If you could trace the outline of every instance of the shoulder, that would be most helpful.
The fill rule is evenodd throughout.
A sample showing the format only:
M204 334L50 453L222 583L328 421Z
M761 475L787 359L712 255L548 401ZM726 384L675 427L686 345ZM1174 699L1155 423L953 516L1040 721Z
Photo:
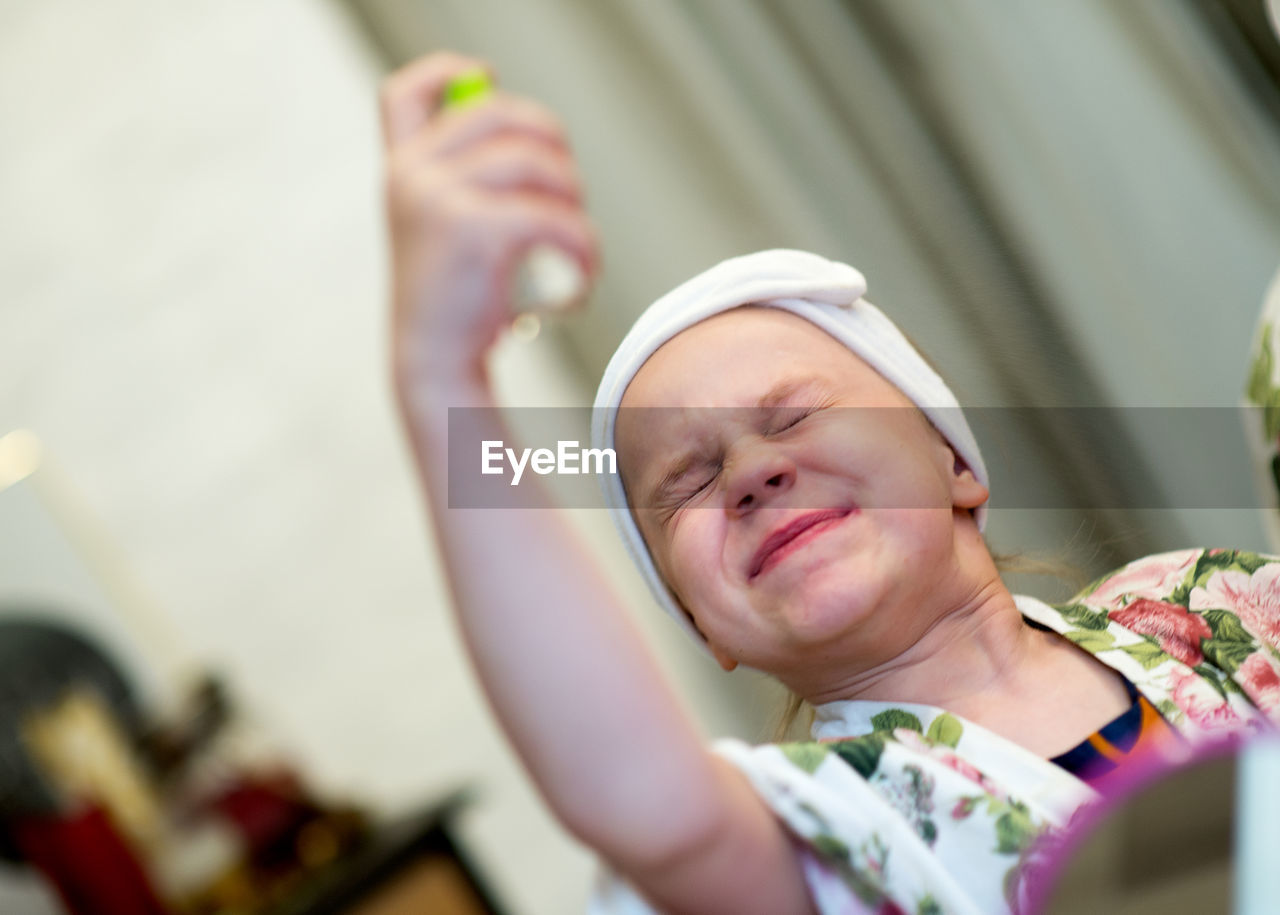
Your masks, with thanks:
M905 911L953 910L1006 911L1009 891L1022 885L1025 864L1037 839L1058 824L1087 797L1023 797L1013 789L1024 784L1022 754L1015 748L999 756L991 770L980 768L981 760L954 746L972 727L946 714L923 730L910 711L900 710L901 714L873 733L836 740L751 746L735 741L718 741L716 750L740 768L799 843L807 862L806 875L814 899L842 899L831 911L843 911L856 903L874 908L890 903ZM1037 757L1040 769L1057 769ZM1080 784L1057 770L1062 779Z
M1141 601L1154 601L1199 609L1214 601L1230 604L1259 599L1267 595L1280 577L1280 557L1248 551L1216 548L1196 548L1151 555L1134 560L1100 577L1060 607L1085 604L1092 607L1119 610ZM1277 590L1277 605L1280 609L1280 590Z
M1053 608L1066 620L1080 629L1097 630L1118 626L1158 642L1161 648L1194 667L1205 658L1201 651L1211 644L1213 661L1231 672L1247 656L1263 647L1273 652L1280 647L1280 557L1248 551L1200 547L1139 558L1095 581L1070 600Z
M1210 734L1255 726L1258 711L1280 725L1280 557L1248 551L1205 548L1145 556L1097 580L1069 601L1053 608L1071 628L1063 634L1117 669L1138 686L1173 723Z

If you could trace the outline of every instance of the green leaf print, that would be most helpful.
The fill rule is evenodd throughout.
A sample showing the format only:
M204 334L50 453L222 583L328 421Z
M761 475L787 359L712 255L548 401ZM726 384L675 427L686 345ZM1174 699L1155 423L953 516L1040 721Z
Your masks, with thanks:
M933 719L925 736L938 743L952 748L956 747L963 733L963 725L953 716L948 713L944 712Z
M844 860L848 860L850 853L849 847L839 839L830 835L821 834L814 837L811 842L817 852L826 857Z
M929 894L920 899L916 908L916 915L943 915L943 909L935 899Z
M1009 854L1018 853L1030 845L1038 833L1025 808L1019 804L1011 807L1009 811L998 817L995 822L995 827L998 844L996 850L999 853Z
M1202 641L1202 650L1206 659L1229 674L1234 674L1241 664L1260 647L1258 643L1243 625L1236 614L1226 610L1210 609L1201 613L1213 633L1213 638Z
M1077 603L1057 607L1058 611L1068 622L1081 629L1096 630L1106 630L1108 623L1107 615L1092 609L1082 604Z
M800 743L789 743L780 745L780 749L791 763L808 774L813 774L828 754L829 750L827 746L814 742L802 742Z
M1141 664L1145 670L1150 670L1167 660L1169 656L1153 641L1145 640L1139 643L1121 646L1121 650L1128 654Z
M876 733L840 742L829 745L832 751L854 768L863 778L869 778L876 772L885 744L884 734Z
M1226 550L1212 551L1204 550L1198 558L1190 577L1190 581L1198 586L1203 584L1215 572L1232 568L1236 563L1238 554L1234 551Z
M1214 640L1246 643L1256 648L1256 644L1253 637L1244 626L1237 615L1231 611L1219 609L1209 609L1200 612L1212 631Z
M1255 653L1257 647L1251 642L1238 642L1210 640L1203 643L1202 651L1206 660L1229 674L1234 674L1249 656Z
M1067 631L1064 635L1083 649L1092 653L1097 653L1114 647L1114 636L1109 632L1078 629Z
M894 708L888 709L873 716L870 721L877 731L891 731L897 728L905 728L922 733L924 728L917 716L904 710Z
M1204 586L1214 575L1224 571L1239 571L1251 576L1258 569L1272 561L1267 557L1249 551L1221 550L1211 552L1206 550L1198 560L1187 582L1176 590L1169 600L1174 603L1188 604L1191 590Z
M1252 552L1246 551L1235 551L1236 565L1243 571L1251 575L1259 569L1276 561L1273 557Z
M1192 589L1212 575L1230 563L1230 558L1222 558L1220 554L1210 557L1207 550L1201 550L1190 570L1186 574L1180 583L1167 594L1156 598L1163 602L1186 606Z

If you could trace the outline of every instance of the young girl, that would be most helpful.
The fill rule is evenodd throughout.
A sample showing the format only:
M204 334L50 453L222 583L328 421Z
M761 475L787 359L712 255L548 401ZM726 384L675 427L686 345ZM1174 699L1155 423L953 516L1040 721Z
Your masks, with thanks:
M442 87L477 61L442 53L413 63L387 80L382 100L394 273L393 367L400 408L413 447L470 656L500 722L556 816L620 875L595 900L598 911L726 912L997 911L1021 905L1037 837L1063 825L1096 792L1087 784L1128 756L1225 731L1261 730L1280 675L1275 646L1280 626L1268 589L1277 567L1248 554L1190 551L1139 561L1062 608L1008 593L980 534L988 492L981 455L952 394L890 322L862 298L866 286L857 270L804 252L764 252L718 265L654 303L620 346L597 395L596 446L616 448L620 473L606 493L623 537L660 601L726 670L741 664L768 672L818 708L813 743L752 748L730 740L707 749L605 581L554 509L530 486L515 487L510 509L448 510L448 407L494 407L485 354L509 321L512 275L531 245L552 243L592 275L598 259L570 155L555 117L530 102L500 94L480 106L440 112ZM495 409L479 410L481 439L510 440Z

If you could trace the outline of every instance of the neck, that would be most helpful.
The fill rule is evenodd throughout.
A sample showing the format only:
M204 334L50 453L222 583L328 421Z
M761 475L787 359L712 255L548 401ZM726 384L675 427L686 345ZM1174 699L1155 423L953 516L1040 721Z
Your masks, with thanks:
M782 680L813 705L842 700L863 700L930 705L954 713L1047 758L1067 750L1129 707L1130 700L1122 677L1062 637L1027 626L979 536L980 553L970 550L967 561L956 564L942 580L953 582L948 599L927 608L924 602L906 605L916 611L914 618L926 621L924 632L906 631L901 614L885 613L886 625L871 638L865 632L860 644L876 646L883 653L881 659L861 657L857 649L833 653L830 661L815 660ZM894 653L893 638L908 640Z
M1039 632L1025 625L1009 591L997 579L937 619L918 640L899 654L872 667L839 675L817 689L801 693L813 704L850 699L907 702L934 705L971 718L996 697L1016 691L1022 672L1034 663L1045 643Z
M928 608L916 604L911 611L916 618L928 621L926 629L896 651L890 646L899 632L889 631L861 639L862 645L873 644L881 651L895 651L888 657L855 658L844 654L834 655L829 663L810 663L783 681L812 704L851 699L918 703L936 706L979 722L1004 701L1024 703L1028 684L1036 682L1037 667L1058 649L1055 638L1026 625L975 527L971 537L962 537L952 574L944 578L952 584L945 595L930 594L942 603Z

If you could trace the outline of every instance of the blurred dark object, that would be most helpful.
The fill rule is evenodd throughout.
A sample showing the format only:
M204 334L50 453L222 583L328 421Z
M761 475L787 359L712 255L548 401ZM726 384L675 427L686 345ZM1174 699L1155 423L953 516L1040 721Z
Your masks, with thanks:
M325 866L360 844L367 833L366 819L357 809L333 805L322 806L310 797L292 771L248 775L225 785L205 801L206 809L214 811L234 827L243 845L261 895L278 895L278 883L291 883L295 874Z
M322 812L306 798L296 780L288 773L281 773L273 777L250 778L229 784L208 801L209 805L232 823L245 841L247 853L255 865L266 870L274 870L290 863L297 857L296 847L298 834Z
M136 739L142 731L141 717L133 691L115 663L96 643L63 624L51 621L46 609L35 606L6 608L0 620L0 822L16 816L57 814L59 802L29 755L22 739L22 723L31 710L55 704L73 683L95 690L113 711L118 724L125 734ZM13 843L0 839L0 854L13 860Z
M1269 112L1276 124L1280 124L1280 43L1271 25L1264 0L1192 0L1187 6L1202 19L1225 51L1234 68L1239 81L1262 107Z
M231 705L225 688L219 680L209 674L200 679L187 697L184 706L172 719L151 725L139 738L139 747L158 779L163 780L174 776L203 749L207 748L230 719Z
M503 910L464 851L453 841L454 821L471 799L464 793L458 793L419 813L381 826L361 847L318 875L317 879L263 915L502 915Z
M71 915L283 915L430 913L468 915L498 912L493 900L449 836L449 822L461 803L460 796L407 820L374 828L360 808L316 796L298 772L246 722L220 680L205 673L161 715L141 707L127 673L98 645L43 607L0 608L0 856L36 869L53 885Z

